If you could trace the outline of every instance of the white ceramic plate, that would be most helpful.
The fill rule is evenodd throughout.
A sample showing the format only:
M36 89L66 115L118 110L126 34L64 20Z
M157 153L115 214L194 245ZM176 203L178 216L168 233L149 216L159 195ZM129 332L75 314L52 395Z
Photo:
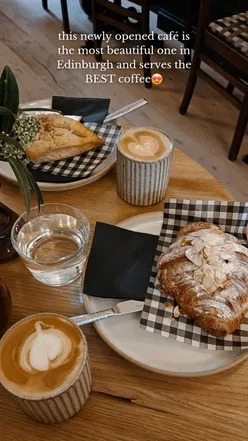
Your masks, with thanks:
M50 183L42 182L38 183L41 190L44 191L60 191L73 189L87 185L101 178L111 170L115 164L116 160L116 153L114 150L99 166L95 168L95 169L89 178L67 183ZM0 176L13 183L17 185L17 181L13 172L11 168L7 162L0 161ZM41 100L25 103L20 106L26 108L51 108L51 104L52 100L47 99L45 100ZM74 116L68 115L70 117L77 120L81 120L81 117Z
M136 313L116 318L111 318L95 323L95 328L104 341L120 355L132 362L146 369L168 375L183 376L203 376L219 372L228 369L244 360L248 355L248 351L235 350L231 351L210 351L202 349L194 348L190 346L146 331L140 328L139 323L140 317L140 313ZM154 212L133 217L118 225L123 228L136 231L159 235L162 224L162 212ZM96 298L84 295L84 301L87 312L94 312L113 307L119 300Z

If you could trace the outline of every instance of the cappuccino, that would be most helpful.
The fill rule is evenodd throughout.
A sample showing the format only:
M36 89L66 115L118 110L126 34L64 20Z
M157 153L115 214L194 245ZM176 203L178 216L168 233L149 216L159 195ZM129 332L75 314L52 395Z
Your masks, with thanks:
M149 127L138 127L136 128L131 128L121 135L118 141L117 156L117 191L119 196L126 202L134 205L145 206L152 205L162 200L165 195L168 183L171 165L173 148L173 141L161 130Z
M135 128L127 130L119 139L118 147L121 152L126 156L134 160L141 161L155 161L163 158L170 152L171 148L171 140L161 131L151 128L145 128Z
M79 328L67 319L55 314L40 314L28 318L21 321L11 328L5 335L1 341L0 346L0 379L4 387L17 396L27 398L49 397L53 396L71 384L79 374L85 361L86 353L86 346L83 337Z

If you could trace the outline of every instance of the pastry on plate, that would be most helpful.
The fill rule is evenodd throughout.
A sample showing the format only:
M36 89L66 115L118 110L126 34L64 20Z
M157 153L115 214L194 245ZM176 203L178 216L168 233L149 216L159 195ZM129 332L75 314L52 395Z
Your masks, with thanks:
M49 114L47 115L40 115L35 117L41 122L41 128L34 140L25 150L27 157L34 163L50 162L67 158L81 154L90 150L95 147L105 145L101 138L100 138L88 128L81 123L70 118L59 115Z
M176 301L181 309L189 318L193 319L208 333L217 337L222 337L233 332L241 323L248 309L248 249L244 246L239 244L234 236L223 232L220 228L211 223L197 222L188 225L180 230L175 241L169 248L168 252L161 255L158 261L158 279L166 293L170 294Z

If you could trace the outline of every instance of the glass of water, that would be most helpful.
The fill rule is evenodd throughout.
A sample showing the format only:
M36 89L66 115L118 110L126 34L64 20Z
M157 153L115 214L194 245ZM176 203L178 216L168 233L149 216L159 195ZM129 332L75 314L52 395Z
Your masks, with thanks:
M17 220L13 226L11 234L11 238L12 244L34 277L41 282L48 285L59 286L65 285L71 283L80 276L84 268L86 262L89 237L89 223L87 218L78 210L72 207L61 204L46 204L41 206L39 211L37 207L31 209L29 215L25 211Z

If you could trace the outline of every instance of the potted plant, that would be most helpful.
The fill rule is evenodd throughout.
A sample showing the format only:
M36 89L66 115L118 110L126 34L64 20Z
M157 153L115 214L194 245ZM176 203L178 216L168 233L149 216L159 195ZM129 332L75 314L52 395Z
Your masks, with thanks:
M23 157L25 153L25 147L33 141L40 129L40 123L34 116L29 116L19 108L19 88L15 76L9 67L5 66L0 78L0 160L8 161L16 177L23 195L27 212L29 212L31 203L31 190L35 195L38 207L43 203L42 194L33 176L26 165L23 161Z
M40 122L35 118L24 113L19 107L19 90L15 76L7 65L3 70L0 79L0 160L7 161L10 165L15 175L18 182L25 201L26 210L29 214L31 202L31 191L35 192L38 209L43 202L42 194L33 176L23 161L25 150L25 146L32 142L40 129ZM11 228L18 216L10 209L0 202L0 263L5 262L16 257L16 253L11 244L10 237Z

